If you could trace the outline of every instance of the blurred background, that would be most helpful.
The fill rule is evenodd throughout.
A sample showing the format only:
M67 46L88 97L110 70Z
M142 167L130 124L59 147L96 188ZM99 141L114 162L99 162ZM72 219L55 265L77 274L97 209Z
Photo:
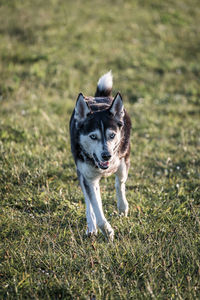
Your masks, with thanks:
M199 50L200 46L199 35L199 1L157 1L142 0L138 1L77 1L41 0L29 1L2 1L0 7L1 26L0 31L1 43L0 47L1 55L1 92L2 98L24 87L29 88L29 92L44 90L45 95L59 94L59 97L72 98L81 90L86 93L94 93L96 82L99 76L106 71L112 69L115 80L115 87L125 91L129 101L136 101L139 97L151 96L157 98L173 96L189 99L195 103L195 97L199 92Z

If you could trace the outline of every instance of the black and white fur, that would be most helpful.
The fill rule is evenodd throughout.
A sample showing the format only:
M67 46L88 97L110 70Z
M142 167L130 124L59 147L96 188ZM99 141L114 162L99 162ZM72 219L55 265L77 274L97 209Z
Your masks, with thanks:
M113 240L114 235L114 231L104 215L102 205L99 183L102 176L108 176L115 173L116 177L115 188L116 186L117 204L119 213L127 216L128 212L128 203L125 194L125 183L127 179L130 162L130 139L131 121L123 105L122 97L119 92L114 98L111 95L113 82L111 72L108 72L99 79L96 92L94 97L84 97L82 93L79 94L70 122L71 149L76 164L78 177L84 196L86 204L87 230L87 234L97 234L98 227L109 240Z

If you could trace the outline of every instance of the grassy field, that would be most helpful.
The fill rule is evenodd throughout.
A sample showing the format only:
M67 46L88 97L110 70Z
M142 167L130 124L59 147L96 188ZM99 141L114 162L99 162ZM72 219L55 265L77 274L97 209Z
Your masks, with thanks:
M32 1L24 0L0 0L0 218L0 299L196 299L200 299L200 117L200 4L197 0L136 1L104 0L83 1L39 0ZM108 244L101 233L95 238L85 237L86 224L84 199L78 184L74 164L70 150L69 119L79 92L89 95L94 94L98 78L111 68L114 76L114 93L120 90L124 98L125 105L131 116L133 126L131 140L132 147L130 172L127 184L127 197L131 208L128 218L118 217L114 188L114 176L100 181L105 214L115 230L115 241Z

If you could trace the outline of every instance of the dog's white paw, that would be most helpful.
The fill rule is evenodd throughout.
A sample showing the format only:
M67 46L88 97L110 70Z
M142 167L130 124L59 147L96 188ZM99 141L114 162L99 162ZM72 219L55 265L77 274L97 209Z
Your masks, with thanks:
M124 205L119 207L118 205L118 210L120 215L123 216L127 217L128 213L129 210L128 205Z
M106 237L108 240L112 242L114 238L114 231L110 224L107 222L105 223L101 226L99 226L101 231L102 231L102 232Z
M120 216L124 216L127 217L128 213L128 209L126 210L119 210L119 212Z
M89 237L95 235L93 236L97 236L97 234L98 230L96 229L92 229L90 230L87 226L86 235Z

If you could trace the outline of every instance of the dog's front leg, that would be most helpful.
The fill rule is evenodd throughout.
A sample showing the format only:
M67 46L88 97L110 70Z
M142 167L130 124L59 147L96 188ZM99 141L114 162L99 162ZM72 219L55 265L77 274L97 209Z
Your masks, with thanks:
M128 204L125 193L125 183L127 179L128 174L128 170L129 166L125 163L124 157L121 161L120 165L116 173L116 179L115 183L117 199L117 204L119 212L119 213L124 215L127 216L128 212Z
M82 175L80 177L80 182L85 199L86 205L86 213L88 225L88 233L92 232L96 233L97 231L96 224L107 238L112 241L114 237L114 231L111 226L106 219L104 215L102 207L102 203L100 194L99 179L93 180L87 178Z
M89 196L89 193L88 186L86 183L84 178L81 173L77 170L77 172L80 184L83 192L86 205L86 213L87 225L87 229L86 233L88 236L91 235L97 235L97 230L96 217L93 210Z

